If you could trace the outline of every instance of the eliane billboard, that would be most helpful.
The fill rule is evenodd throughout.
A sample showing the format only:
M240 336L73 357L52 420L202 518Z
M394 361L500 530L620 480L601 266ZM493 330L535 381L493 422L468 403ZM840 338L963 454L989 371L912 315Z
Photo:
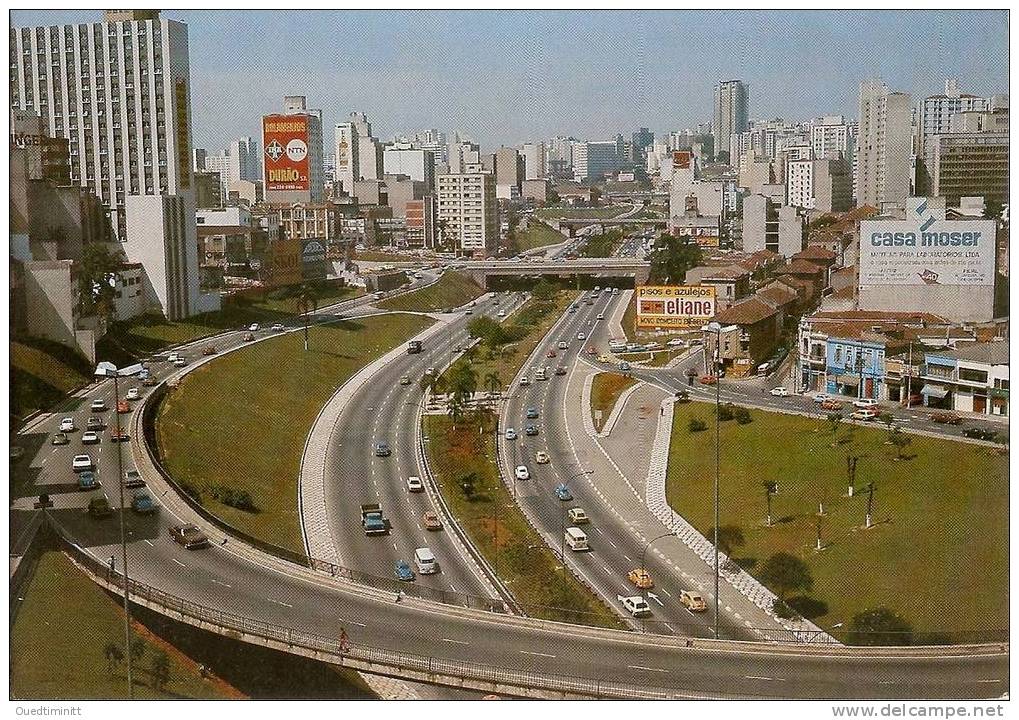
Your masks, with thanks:
M860 269L859 282L861 286L918 285L988 286L994 284L995 264L995 222L988 220L946 221L919 218L915 220L865 220L860 223Z
M715 315L716 301L714 286L638 286L635 291L636 303L636 327L651 327L680 329L699 328Z
M265 149L264 173L265 191L307 191L310 187L309 156L309 129L307 117L300 115L276 115L263 116L263 145Z

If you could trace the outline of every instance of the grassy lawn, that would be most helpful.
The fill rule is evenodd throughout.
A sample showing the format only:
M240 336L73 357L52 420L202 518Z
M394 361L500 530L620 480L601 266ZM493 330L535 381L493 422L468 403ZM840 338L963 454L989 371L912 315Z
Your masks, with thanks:
M157 419L157 437L166 468L176 479L199 491L204 506L232 525L263 540L299 552L303 551L297 500L297 480L305 439L318 413L335 391L359 369L430 325L430 319L409 315L388 315L338 322L310 328L310 352L303 351L303 333L292 333L261 342L219 358L187 375L180 387L167 397ZM247 492L257 510L253 512L223 504L212 495L219 486Z
M594 376L591 388L591 411L595 429L600 432L610 415L617 401L621 394L637 382L634 378L615 372L602 372Z
M521 231L517 233L516 240L517 247L520 252L537 248L564 242L566 239L563 235L542 222L533 220L528 223L527 230Z
M355 258L354 262L360 261L369 262L405 262L420 263L425 261L421 257L415 254L402 254L394 252L375 250L366 250L362 251L355 251Z
M581 256L592 258L606 258L612 256L615 251L621 243L623 239L623 233L618 230L611 230L600 235L593 236L583 247L580 253Z
M481 286L468 276L455 272L445 272L438 281L431 285L378 303L378 306L389 310L426 312L437 311L452 307L458 307L483 294Z
M564 573L556 552L547 550L544 541L532 528L499 478L493 433L495 417L486 412L487 417L473 418L460 424L454 432L448 417L432 415L424 417L424 431L428 439L429 456L436 479L452 513L509 588L531 616L568 622L610 627L622 626L615 614L568 571ZM469 498L462 486L465 477L473 479L473 491ZM479 434L478 423L483 423L487 432Z
M898 460L883 427L842 427L836 447L828 421L752 410L750 425L722 422L721 525L740 525L747 543L733 552L735 558L752 572L779 550L802 558L813 575L812 596L828 604L828 610L813 620L822 627L849 621L857 612L885 605L906 619L918 633L948 633L955 640L981 640L980 632L1008 631L1008 482L1007 459L990 448L915 435L905 452L909 459ZM705 534L712 527L713 447L713 407L695 403L676 406L666 492L671 506ZM778 482L780 492L772 497L774 526L766 527L766 497L763 482ZM863 529L868 494L859 489L874 481L874 527ZM855 497L848 498L848 456L858 457ZM822 538L826 549L815 552L818 503L824 503ZM709 424L707 432L689 433L689 418L700 418Z
M534 215L538 217L550 219L563 217L569 219L604 219L613 218L629 210L629 206L613 206L600 207L573 207L567 206L542 208L535 210Z
M290 318L299 313L296 299L281 297L271 290L263 299L254 299L238 297L225 299L221 311L196 316L182 321L171 322L159 315L147 315L114 325L100 343L99 353L102 358L123 362L157 352L163 348L252 323L272 323ZM322 307L363 294L363 289L326 282L318 286L318 306Z
M103 649L111 640L123 650L123 613L118 600L106 594L57 550L46 550L27 585L11 633L10 697L21 699L126 699L126 671L123 663L109 670ZM226 683L202 680L194 661L135 623L135 636L145 639L146 651L133 667L135 695L139 699L163 699L184 698L207 699L242 697L240 693ZM169 658L169 680L164 689L158 689L152 681L152 662L161 651Z
M10 413L16 418L21 418L35 411L48 408L61 400L65 395L86 384L91 380L91 367L83 357L58 344L33 338L24 338L24 342L17 340L9 341L10 361L10 383L9 388L11 399Z

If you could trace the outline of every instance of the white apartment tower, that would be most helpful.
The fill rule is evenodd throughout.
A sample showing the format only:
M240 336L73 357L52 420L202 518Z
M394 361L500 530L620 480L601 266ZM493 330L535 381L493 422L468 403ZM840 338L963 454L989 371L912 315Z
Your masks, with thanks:
M857 204L878 207L883 203L892 203L903 207L910 193L911 167L911 118L910 95L893 91L878 80L869 80L860 84L859 117L859 129L855 151Z
M125 199L131 195L179 195L191 190L190 93L188 31L185 23L160 18L157 10L108 11L104 22L14 28L10 29L10 107L38 114L48 126L49 135L69 140L72 182L92 189L111 209L111 222L122 241L126 233Z
M824 116L815 120L811 125L811 134L810 141L814 157L820 159L842 157L851 161L852 155L852 135L850 129L843 116Z
M524 180L539 180L544 179L547 175L546 147L544 142L538 142L536 143L525 143L521 148L521 153L524 159L525 167Z
M731 136L735 133L741 133L747 130L748 124L749 92L748 85L741 80L730 80L719 82L714 88L713 119L712 128L716 155L722 151L729 152L730 148Z
M499 225L495 177L492 173L485 172L443 173L436 178L438 202L436 219L440 243L453 242L455 248L465 253L484 256L494 254L499 241Z

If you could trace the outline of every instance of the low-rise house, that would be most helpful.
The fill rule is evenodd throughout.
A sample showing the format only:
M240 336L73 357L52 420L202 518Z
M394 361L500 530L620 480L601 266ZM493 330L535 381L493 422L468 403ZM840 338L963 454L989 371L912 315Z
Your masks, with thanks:
M737 377L751 374L759 364L773 355L778 345L782 328L778 311L766 301L755 296L743 300L716 314L713 320L723 326L735 328L722 342L720 356L723 368ZM714 332L705 330L703 334L704 346L710 358L715 351L716 337Z
M923 383L920 393L925 405L954 411L990 415L1009 416L1009 350L1007 340L985 343L978 343L945 350L925 353L921 379Z

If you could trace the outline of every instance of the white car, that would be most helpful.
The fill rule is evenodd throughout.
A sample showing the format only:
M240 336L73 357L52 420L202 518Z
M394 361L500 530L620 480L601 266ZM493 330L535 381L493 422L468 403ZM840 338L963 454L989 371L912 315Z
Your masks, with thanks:
M548 453L544 451L538 451L535 456L535 460L537 464L548 464L550 461L550 457Z
M173 361L173 365L176 367L182 367L186 366L187 362L183 356L179 356L176 360Z
M505 439L510 440L516 440L518 436L514 428L511 427L506 429L505 434Z
M271 326L271 331L277 333L284 332L285 328L281 323L276 323Z
M586 340L586 334L582 332L578 332L577 335L577 340L582 341Z
M73 418L67 417L69 418L63 418L60 423L59 430L61 432L74 432L76 429L75 424Z
M596 317L597 320L604 320L604 313L598 313Z
M666 344L671 347L682 347L687 343L682 339L674 338L669 340Z
M651 615L651 609L645 600L640 596L635 596L625 597L619 596L619 599L625 609L634 617L644 617Z
M420 477L414 476L410 476L407 480L407 486L408 492L414 493L423 492L424 490L424 486Z
M771 389L770 394L776 397L785 397L789 396L789 391L785 387L779 386Z
M878 401L874 399L866 398L861 398L863 399L858 399L853 402L853 406L860 409L873 409L878 405Z
M93 468L93 462L89 454L75 455L72 461L72 470L75 472L90 470Z
M877 419L878 415L877 411L873 409L859 408L853 412L850 416L852 420L865 421L872 421Z
M526 387L530 385L530 381L528 377L526 376L525 376L520 379L520 383L519 383L521 387Z
M833 399L830 395L826 393L815 393L812 398L815 403L821 403Z
M93 431L87 431L81 435L81 442L84 444L97 444L101 441L97 433Z
M563 341L559 341L557 347L560 350L564 350L568 349L568 344L564 339Z
M250 332L255 332L259 331L260 327L261 326L257 323L253 323L249 325L248 330Z
M523 465L520 465L515 468L515 475L516 479L521 480L528 480L530 476L529 471L527 467Z
M497 314L497 317L503 318L507 315L506 314L504 310L500 310Z
M127 391L126 396L126 400L138 400L140 396L139 388L133 387Z

